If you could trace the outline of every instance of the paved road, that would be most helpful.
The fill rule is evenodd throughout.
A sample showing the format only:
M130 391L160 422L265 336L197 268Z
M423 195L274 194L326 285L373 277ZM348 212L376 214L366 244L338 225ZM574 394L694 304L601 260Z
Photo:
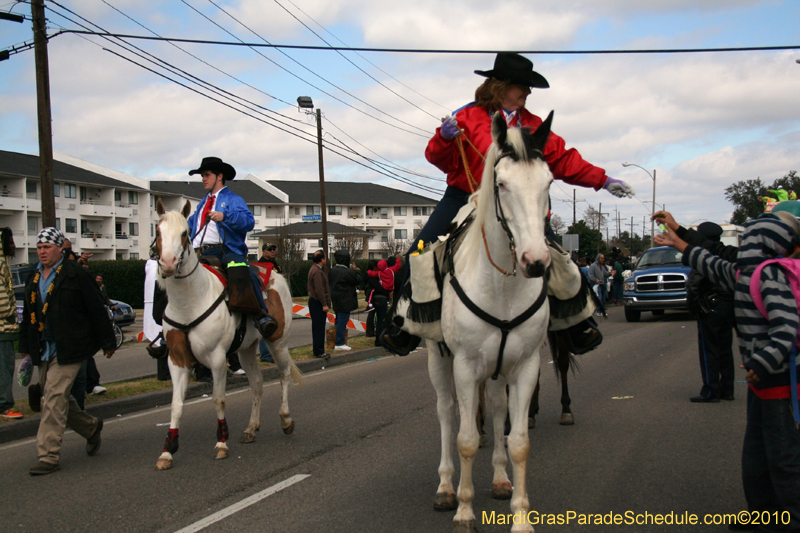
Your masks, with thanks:
M17 512L5 514L4 531L178 531L223 511L231 514L210 526L206 531L333 532L374 531L397 532L449 532L453 513L434 513L431 502L437 485L439 435L433 390L428 380L425 355L417 353L404 358L388 357L308 374L305 387L291 387L291 406L297 425L294 435L282 435L277 419L278 387L273 383L265 386L265 407L257 443L242 446L234 437L244 428L250 396L244 391L227 396L232 439L230 458L224 461L211 460L215 437L214 409L207 399L186 406L181 429L181 444L173 471L157 472L153 469L165 436L170 411L160 408L107 421L101 452L94 458L86 457L83 440L70 432L65 438L61 472L38 479L26 475L35 458L35 445L28 440L0 446L0 489L5 501L18 502ZM541 513L695 513L738 512L745 506L741 488L739 458L745 420L745 384L736 383L736 401L716 404L691 404L687 399L700 390L695 326L685 315L647 316L638 324L625 324L621 309L613 309L602 325L606 340L599 349L580 358L581 370L571 383L576 426L559 426L559 391L546 353L543 359L542 410L532 436L527 484L533 508ZM476 459L476 512L508 513L508 503L490 500L491 450L483 448ZM679 531L726 531L725 526L579 526L539 525L536 532ZM481 525L481 532L509 531L507 526ZM46 511L30 511L44 496L48 494ZM260 500L237 511L247 497ZM276 486L289 480L295 483L275 493Z
M156 371L156 362L147 353L145 349L146 343L130 342L142 331L141 316L139 311L135 324L122 328L126 341L110 360L99 354L94 357L101 377L101 384L109 383L155 375ZM294 316L292 323L292 330L289 345L290 349L301 346L307 346L311 344L311 320L307 318ZM18 399L27 397L27 390L20 387L15 378L13 386L14 397ZM366 320L366 313L352 314L353 319ZM349 336L355 336L355 332L351 330Z

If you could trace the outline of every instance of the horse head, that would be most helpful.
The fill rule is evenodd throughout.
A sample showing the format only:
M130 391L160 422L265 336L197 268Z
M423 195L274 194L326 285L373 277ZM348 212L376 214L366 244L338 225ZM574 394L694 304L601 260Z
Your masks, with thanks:
M549 250L544 237L546 220L549 210L549 188L554 178L542 154L549 135L553 114L552 110L546 119L532 134L528 128L508 128L502 112L496 113L492 120L493 149L487 155L479 203L484 211L484 222L495 218L507 235L514 258L521 268L523 276L529 278L543 276L551 262ZM493 208L494 213L486 212Z
M186 220L191 210L188 199L181 213L173 211L166 212L163 204L159 198L156 205L156 210L160 218L156 228L156 248L161 274L165 278L174 275L186 256L192 254L189 228Z

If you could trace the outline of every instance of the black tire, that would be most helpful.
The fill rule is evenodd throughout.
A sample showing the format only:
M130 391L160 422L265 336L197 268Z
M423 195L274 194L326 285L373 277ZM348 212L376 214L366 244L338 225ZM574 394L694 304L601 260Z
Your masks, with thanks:
M641 317L641 311L632 310L625 306L624 312L625 310L625 317L628 322L639 322Z
M124 341L124 336L121 329L116 323L112 323L113 328L116 341L116 347L118 350L123 343Z
M655 316L661 316L665 314L665 310L661 309L663 310L656 310L652 311L652 314Z

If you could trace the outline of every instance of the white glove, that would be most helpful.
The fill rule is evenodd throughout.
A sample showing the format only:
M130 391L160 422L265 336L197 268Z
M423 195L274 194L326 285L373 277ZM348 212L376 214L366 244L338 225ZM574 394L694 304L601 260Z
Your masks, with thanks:
M628 197L632 198L635 194L634 189L624 181L608 177L603 187L603 188L613 195L619 198L623 198Z

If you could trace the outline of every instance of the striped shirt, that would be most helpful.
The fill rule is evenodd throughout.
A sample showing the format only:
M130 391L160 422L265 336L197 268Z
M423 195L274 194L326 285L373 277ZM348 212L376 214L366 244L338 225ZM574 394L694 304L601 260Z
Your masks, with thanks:
M750 283L752 275L757 266L766 260L783 256L794 248L795 242L791 229L776 218L761 218L747 224L735 264L719 258L700 248L690 246L684 251L683 261L722 288L733 291L738 342L743 364L757 373L760 380L759 388L771 387L788 384L789 353L800 324L797 303L785 275L777 264L769 265L762 270L760 286L768 318L763 317L750 296Z

